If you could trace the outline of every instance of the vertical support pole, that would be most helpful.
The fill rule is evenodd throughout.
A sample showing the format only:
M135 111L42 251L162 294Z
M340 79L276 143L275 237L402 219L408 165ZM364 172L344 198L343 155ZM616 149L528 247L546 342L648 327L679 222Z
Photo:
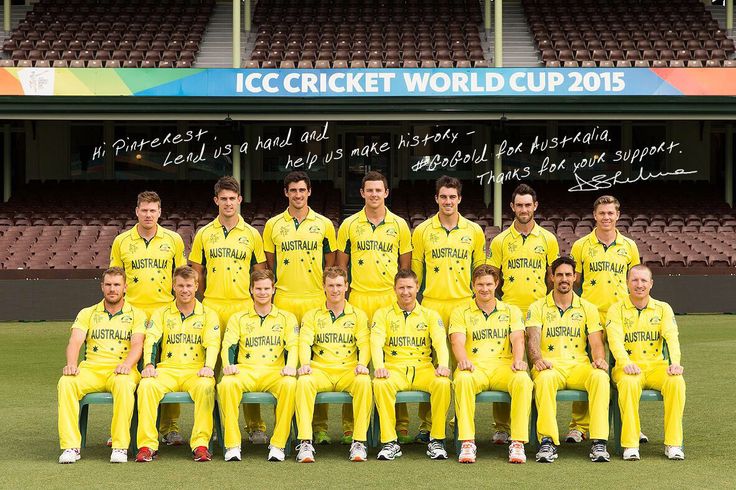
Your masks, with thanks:
M252 158L245 160L245 165L243 171L242 195L244 202L248 203L252 202L252 192L253 170L254 162ZM251 127L249 124L245 129L245 131L240 133L241 140L237 143L239 144L243 141L247 141L251 140L250 135L251 131Z
M484 0L484 24L485 30L488 34L491 28L491 0Z
M11 196L11 164L12 166L11 157L11 128L10 124L5 124L3 134L3 202L7 202ZM6 6L10 1L6 0Z
M725 200L732 208L734 203L733 196L734 183L733 181L734 167L733 154L734 150L733 141L733 134L734 128L733 124L726 124L725 145Z
M244 28L245 32L249 33L251 31L252 15L251 0L245 0L244 9L245 9L244 16Z
M241 9L240 0L233 0L232 27L232 64L233 68L240 68L241 64L241 42L240 38L241 32Z
M494 220L494 225L500 229L502 229L502 185L501 179L495 179L493 185ZM500 144L496 144L494 147L494 167L493 171L495 176L501 175L503 171L502 168L502 159L500 155Z
M490 126L485 125L480 135L481 136L481 140L477 146L490 144L492 136ZM484 203L485 207L491 206L492 198L492 190L489 184L482 182L483 187ZM492 172L492 165L490 159L486 159L484 170L484 172Z
M503 5L502 0L495 0L494 36L494 67L503 67Z
M733 34L733 18L734 14L733 9L733 0L726 0L726 25L727 33L729 36Z
M3 25L3 29L7 34L12 30L11 21L11 0L4 0L4 12Z

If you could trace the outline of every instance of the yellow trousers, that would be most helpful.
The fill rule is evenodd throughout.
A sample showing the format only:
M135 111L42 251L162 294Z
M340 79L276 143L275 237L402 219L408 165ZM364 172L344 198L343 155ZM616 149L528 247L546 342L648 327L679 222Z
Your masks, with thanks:
M373 385L375 401L380 420L381 443L386 443L397 439L395 407L397 392L414 390L428 392L430 396L430 405L432 409L432 423L430 437L441 440L445 438L445 427L451 399L451 382L449 378L436 375L434 366L428 363L416 366L385 365L390 374L388 378L374 378Z
M218 385L217 389L224 430L224 443L226 448L241 447L241 434L238 423L238 408L241 403L243 392L270 392L277 400L274 430L270 443L278 448L285 448L290 432L290 425L295 410L296 378L291 376L282 376L279 368L267 368L256 370L239 366L240 373L232 375L224 375Z
M590 412L590 435L591 439L607 440L609 433L609 421L610 381L608 373L602 370L594 368L589 362L575 362L553 361L553 367L542 371L532 370L532 377L534 381L535 400L538 413L537 430L539 442L544 437L551 437L554 443L559 445L559 433L556 416L557 412L556 394L558 390L564 389L583 390L588 392Z
M491 390L503 391L509 393L512 401L510 405L511 419L511 440L527 443L529 439L529 421L531 409L533 386L532 380L526 371L512 371L511 364L504 363L487 369L477 366L473 372L456 370L453 379L455 395L455 411L458 427L458 439L463 440L475 440L475 396L482 391Z
M300 376L297 381L296 396L296 414L298 430L298 440L311 440L313 435L312 428L312 420L315 409L315 401L317 393L333 391L350 393L353 398L352 405L343 405L349 408L355 421L352 440L364 442L367 440L367 433L373 401L371 379L369 375L356 375L353 367L346 369L326 369L312 367L312 374Z
M79 401L87 394L97 392L110 392L113 397L113 412L111 425L112 447L118 449L127 449L130 444L130 426L135 404L135 392L140 376L137 370L131 370L130 374L125 375L113 373L116 365L90 363L84 360L79 366L79 373L75 376L62 376L59 380L57 389L58 393L58 425L60 444L62 450L81 447L81 434L79 428Z
M157 369L157 377L142 378L139 385L138 394L138 424L137 441L138 447L147 447L153 450L157 450L159 445L156 428L157 410L165 394L171 392L188 392L194 403L194 422L190 442L191 449L201 446L208 446L213 430L214 391L215 383L214 378L197 376L198 368L183 368L163 367Z
M618 401L622 420L621 447L634 448L639 447L640 422L639 413L639 406L642 389L653 389L661 391L664 401L664 445L681 446L683 442L683 428L682 424L686 394L686 385L682 375L667 375L668 364L666 360L646 363L637 363L643 372L637 375L629 375L624 372L623 367L615 366L612 372L612 378L616 384L619 395Z

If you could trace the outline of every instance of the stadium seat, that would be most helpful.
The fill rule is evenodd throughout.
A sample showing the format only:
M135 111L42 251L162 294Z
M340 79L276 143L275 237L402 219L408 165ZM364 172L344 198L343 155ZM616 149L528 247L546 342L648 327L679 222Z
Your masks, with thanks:
M430 403L430 394L422 391L401 391L396 394L396 404L405 403ZM372 433L372 441L377 447L380 443L380 423L377 409L374 407L370 426Z
M272 405L275 407L277 403L276 399L271 393L265 392L244 392L240 404ZM215 410L216 418L214 424L220 446L223 451L225 450L221 415L217 404ZM285 455L289 456L294 445L295 439L297 433L295 419L291 420L291 429L285 450Z
M89 413L89 406L94 404L113 405L113 399L112 394L108 392L88 393L79 401L80 408L79 415L79 428L81 436L81 448L85 448ZM134 454L137 450L136 446L137 424L137 409L134 409L130 429L130 438L131 450Z

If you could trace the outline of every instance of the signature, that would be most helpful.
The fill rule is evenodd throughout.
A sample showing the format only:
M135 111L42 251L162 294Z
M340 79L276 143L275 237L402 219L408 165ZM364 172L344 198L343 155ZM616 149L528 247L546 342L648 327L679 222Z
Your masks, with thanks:
M644 168L639 168L639 173L632 177L627 178L622 176L622 171L617 171L614 175L600 174L596 175L587 180L574 173L577 184L567 190L570 192L578 192L593 191L610 188L617 184L628 184L653 179L670 176L677 176L688 175L697 173L697 170L687 171L683 169L677 169L672 172L645 172Z

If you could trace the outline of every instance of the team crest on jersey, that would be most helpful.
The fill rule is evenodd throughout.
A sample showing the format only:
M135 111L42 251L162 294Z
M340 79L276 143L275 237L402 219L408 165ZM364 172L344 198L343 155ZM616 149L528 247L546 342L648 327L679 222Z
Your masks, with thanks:
M429 237L429 241L433 244L436 244L439 240L439 235L436 233L431 233Z
M540 254L544 254L545 252L544 247L540 245L539 245L534 248L534 252Z
M504 314L500 314L498 317L498 321L501 322L506 322L510 319L508 315Z
M250 335L251 334L255 331L255 324L252 322L248 322L245 327L245 329L246 333Z
M580 313L576 312L571 315L571 319L575 321L579 321L583 320L583 315Z
M283 237L287 236L289 232L289 226L285 224L286 225L282 225L279 229L279 234Z
M620 256L627 256L627 251L625 249L621 248L622 249L617 250L617 254Z
M367 231L367 226L363 225L358 225L356 228L356 234L360 237L362 237Z
M592 258L594 258L597 254L597 249L593 247L590 247L588 251L588 255Z
M148 329L152 328L154 324L152 321L148 320L144 322L145 328Z
M477 318L473 317L470 318L470 323L471 327L475 328L478 324L479 322Z
M133 322L133 317L130 315L123 315L120 320L121 323L125 324L129 324Z
M552 322L555 318L555 313L551 311L550 311L546 313L546 321L548 322Z
M471 237L466 235L466 236L461 237L460 241L464 244L471 244L472 242L472 241Z
M280 324L274 324L272 327L272 331L275 332L279 332L283 331L283 326Z
M238 239L238 243L244 245L248 245L249 243L249 241L247 237L239 237Z
M355 325L355 322L349 321L345 321L343 325L343 328L349 329L353 329Z
M428 325L426 323L420 322L422 323L417 324L416 329L419 331L425 331L428 329Z
M136 244L131 243L128 248L129 252L129 253L134 254L137 252L138 248Z
M297 324L294 328L294 333L297 335L299 335L300 330L300 326L298 325Z
M203 322L201 321L195 321L194 323L193 321L192 327L195 329L202 329L203 327Z
M313 225L309 227L308 231L311 233L320 233L322 232L321 228L317 225Z
M176 327L176 322L172 319L167 319L166 323L166 327L169 329L172 329Z
M398 331L400 326L398 321L391 321L390 326L390 328L392 332L396 332Z
M215 324L217 325L214 325L213 330L217 331L218 329L219 331L219 325Z
M396 237L398 233L397 232L394 228L390 228L386 230L386 235L393 237Z
M623 324L624 328L628 329L633 327L634 323L633 319L628 317L624 317L623 322Z
M526 321L532 320L531 319L531 311L530 309L527 313L526 317Z
M507 247L509 252L512 253L516 251L517 247L516 243L510 242Z
M171 252L171 248L169 244L168 244L165 243L160 245L159 250L163 252Z
M104 321L105 317L105 315L101 313L99 313L94 316L94 322L97 323Z
M209 242L214 244L220 240L220 236L218 234L214 234L214 233L209 236Z
M317 322L317 329L322 329L326 328L326 320L324 319L319 319Z
M660 323L661 321L661 317L654 315L650 320L650 325L655 325Z

